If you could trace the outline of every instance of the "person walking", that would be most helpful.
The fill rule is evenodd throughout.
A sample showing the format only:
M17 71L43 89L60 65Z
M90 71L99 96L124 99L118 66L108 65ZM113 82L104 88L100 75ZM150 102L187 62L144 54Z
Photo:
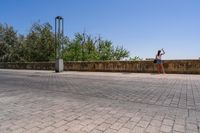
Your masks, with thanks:
M163 66L162 55L166 54L165 53L164 49L158 50L158 53L156 55L156 61L158 72L159 73L161 73L165 74L165 71ZM161 72L161 71L162 71L163 72Z

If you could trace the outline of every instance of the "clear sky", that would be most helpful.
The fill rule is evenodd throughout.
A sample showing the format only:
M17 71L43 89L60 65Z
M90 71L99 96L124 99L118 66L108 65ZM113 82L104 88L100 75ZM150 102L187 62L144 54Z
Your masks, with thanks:
M65 36L73 37L74 33L86 31L88 33L94 36L100 35L105 39L111 40L116 45L123 45L126 49L130 51L132 56L136 55L145 58L154 57L158 49L164 48L167 52L163 59L189 59L187 58L197 59L200 55L200 0L0 0L0 23L6 23L15 27L18 32L22 34L27 34L31 25L39 20L42 22L50 22L53 26L55 16L60 15L65 18Z

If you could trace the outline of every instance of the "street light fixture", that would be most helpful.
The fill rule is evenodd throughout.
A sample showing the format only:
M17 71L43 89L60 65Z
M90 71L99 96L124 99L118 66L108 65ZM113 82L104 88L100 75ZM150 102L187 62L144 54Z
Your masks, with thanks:
M3 35L4 34L0 33L0 43L4 42L3 41Z
M63 40L62 42L64 35L64 18L60 16L57 16L55 19L55 40L56 52L56 56L55 71L58 72L62 72L64 70L64 66L62 53L63 47Z

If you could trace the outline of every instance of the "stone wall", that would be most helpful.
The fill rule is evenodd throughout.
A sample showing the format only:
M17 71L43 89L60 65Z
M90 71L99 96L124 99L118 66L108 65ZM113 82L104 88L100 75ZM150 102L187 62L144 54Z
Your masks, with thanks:
M64 65L64 70L67 71L90 71L109 72L128 72L147 73L153 73L157 72L157 69L155 64L151 61L94 61L90 62L65 62ZM166 73L190 74L200 74L200 60L166 60L165 62L164 60L164 65ZM15 69L24 69L43 70L54 70L55 63L40 62L36 62L38 63L0 63L0 68Z
M63 68L67 71L95 71L114 72L128 72L147 73L152 73L157 72L157 66L152 62L154 61L106 61L102 62L98 61L99 62L65 62L65 68ZM168 60L164 61L164 66L166 73L172 73L196 74L200 74L200 60Z
M55 68L55 63L44 62L40 62L24 63L4 63L0 62L0 69L20 69L35 70L54 70Z

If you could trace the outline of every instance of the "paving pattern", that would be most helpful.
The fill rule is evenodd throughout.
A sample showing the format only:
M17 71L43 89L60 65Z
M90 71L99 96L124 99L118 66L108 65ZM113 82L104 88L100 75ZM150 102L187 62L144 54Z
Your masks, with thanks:
M164 75L150 74L122 73L65 72L59 74L49 71L36 71L14 70L4 70L0 69L0 133L169 133L200 133L200 75L172 75L168 74Z

